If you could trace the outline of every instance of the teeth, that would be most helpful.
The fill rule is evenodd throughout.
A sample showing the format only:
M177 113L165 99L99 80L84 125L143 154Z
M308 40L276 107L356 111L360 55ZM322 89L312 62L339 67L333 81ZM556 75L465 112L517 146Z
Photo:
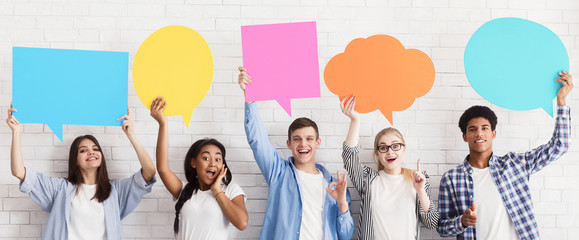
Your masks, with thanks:
M484 142L484 140L477 140L476 143L480 143Z
M307 150L300 150L299 153L306 153L310 151Z

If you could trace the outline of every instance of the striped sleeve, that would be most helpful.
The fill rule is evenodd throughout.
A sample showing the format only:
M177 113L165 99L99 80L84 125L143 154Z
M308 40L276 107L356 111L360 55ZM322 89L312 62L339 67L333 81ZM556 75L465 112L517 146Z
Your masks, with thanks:
M439 213L436 209L433 201L430 194L430 184L428 180L428 175L425 171L423 173L426 177L425 189L430 200L430 204L428 212L425 212L422 208L420 204L419 203L420 219L421 221L424 226L429 229L434 229L437 227L439 219Z
M356 190L362 195L366 194L364 186L368 183L364 183L365 175L371 170L365 166L360 163L359 156L360 146L358 145L354 147L349 147L344 141L343 146L343 151L342 156L344 164L344 167L348 173Z

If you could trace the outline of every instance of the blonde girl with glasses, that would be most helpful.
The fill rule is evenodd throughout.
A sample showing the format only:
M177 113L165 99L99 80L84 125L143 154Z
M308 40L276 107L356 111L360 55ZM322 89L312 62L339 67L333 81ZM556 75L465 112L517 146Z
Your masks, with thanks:
M376 135L373 148L373 157L377 163L377 170L361 164L359 158L360 145L358 146L360 122L359 114L354 110L356 97L344 98L340 104L342 112L351 119L347 137L343 145L343 151L342 155L345 168L348 172L354 186L361 196L360 225L357 232L358 238L363 240L374 239L420 239L420 222L429 229L434 229L437 225L439 216L429 195L428 175L420 170L420 158L417 163L417 169L413 170L402 167L406 152L406 146L402 134L395 128L385 128Z

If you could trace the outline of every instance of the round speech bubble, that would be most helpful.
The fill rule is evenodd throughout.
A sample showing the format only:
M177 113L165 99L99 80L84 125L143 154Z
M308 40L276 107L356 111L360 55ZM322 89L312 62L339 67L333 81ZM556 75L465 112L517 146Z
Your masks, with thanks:
M466 75L472 87L484 98L490 102L504 108L521 111L542 108L553 117L553 100L562 84L553 81L558 78L558 73L569 68L569 60L565 46L555 34L543 25L528 20L516 18L499 18L490 21L481 26L471 37L466 47L464 55L464 63Z
M393 124L392 111L401 111L410 107L416 98L423 96L431 90L435 77L435 70L431 59L423 52L416 49L407 49L394 37L386 35L375 35L366 39L362 38L355 39L348 44L344 52L333 57L328 63L324 71L324 79L327 86L330 91L342 98L353 94L357 97L355 110L361 113L366 113L378 110Z
M168 116L181 115L188 128L194 110L205 97L212 83L213 75L213 59L209 46L200 34L187 27L174 25L159 29L149 36L142 44L136 53L133 65L133 82L138 96L142 103L149 109L154 98L158 96L164 96L168 103L164 113Z

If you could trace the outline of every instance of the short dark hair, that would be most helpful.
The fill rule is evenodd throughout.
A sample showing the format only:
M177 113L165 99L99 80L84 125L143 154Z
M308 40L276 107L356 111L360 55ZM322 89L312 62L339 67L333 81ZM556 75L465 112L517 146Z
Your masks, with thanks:
M291 139L291 135L293 131L306 127L310 127L314 128L316 135L316 139L320 138L319 137L319 133L317 125L314 121L310 119L305 117L301 117L294 120L290 125L288 129L288 140Z
M459 123L459 127L464 135L466 132L467 125L468 123L471 119L481 117L486 119L490 122L492 131L494 131L498 122L497 117L493 111L489 108L485 106L482 106L476 105L469 108L464 112L460 118Z

